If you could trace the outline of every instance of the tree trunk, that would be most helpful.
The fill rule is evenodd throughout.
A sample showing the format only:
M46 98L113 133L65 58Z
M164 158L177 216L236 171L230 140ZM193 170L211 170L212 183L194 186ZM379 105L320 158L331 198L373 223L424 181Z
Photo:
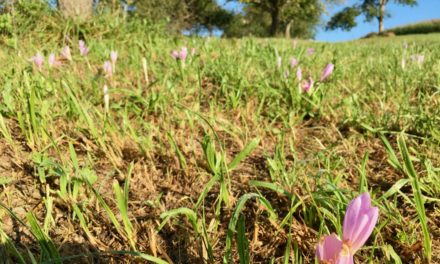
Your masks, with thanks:
M277 36L279 32L280 24L280 13L279 0L274 0L272 3L272 8L270 13L271 15L271 20L270 35L273 37Z
M291 35L290 34L292 23L293 25L293 20L290 20L286 27L285 32L285 38L290 39Z
M93 0L58 0L59 8L63 15L67 17L78 18L83 19L91 17L93 12Z
M378 21L379 19L379 34L383 33L384 29L384 25L385 9L386 0L380 0L380 7Z

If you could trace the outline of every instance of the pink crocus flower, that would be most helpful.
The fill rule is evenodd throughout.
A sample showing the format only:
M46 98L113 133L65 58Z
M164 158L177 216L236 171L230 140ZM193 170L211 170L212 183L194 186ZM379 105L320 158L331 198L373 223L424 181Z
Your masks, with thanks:
M298 81L301 81L302 79L302 71L300 67L298 67L296 73L296 77Z
M62 51L61 54L64 58L70 61L72 60L72 58L70 48L69 46L65 46Z
M171 53L171 55L174 59L178 60L176 59L179 59L179 52L177 50L173 50Z
M293 68L298 65L298 62L296 58L292 57L290 60L290 67Z
M307 93L313 88L314 82L312 78L313 77L309 77L307 81L305 81L302 85L302 91L306 93Z
M113 70L112 63L109 61L105 61L103 65L103 69L106 77L111 78L113 75Z
M182 47L179 53L179 59L183 61L185 61L188 55L188 51L187 47Z
M30 61L34 63L34 64L37 68L40 71L42 68L42 66L44 62L44 58L42 54L38 52L37 54L30 59Z
M334 234L326 236L319 242L316 252L316 256L321 263L332 264L354 264L353 256L365 243L371 234L377 222L379 211L377 207L372 207L370 195L368 193L364 193L351 201L347 208L346 214L344 218L343 227L343 239L342 241Z
M309 55L313 55L315 52L314 48L308 48L307 51L308 56Z
M83 40L79 40L79 46L80 54L83 56L87 56L89 51L89 50L84 41Z
M329 63L324 69L320 79L321 82L328 78L332 73L334 69L334 65L331 63Z
M48 63L49 67L53 67L55 63L56 58L54 53L51 53L48 58Z
M49 54L48 59L48 63L49 67L57 67L61 65L61 62L60 61L56 59L56 57L54 53L50 53L52 54Z
M116 69L116 62L118 58L118 54L117 51L112 51L111 50L110 55L111 64L113 72L114 73Z
M117 58L118 60L118 55L117 51L111 51L110 54L110 58L113 65L116 64Z

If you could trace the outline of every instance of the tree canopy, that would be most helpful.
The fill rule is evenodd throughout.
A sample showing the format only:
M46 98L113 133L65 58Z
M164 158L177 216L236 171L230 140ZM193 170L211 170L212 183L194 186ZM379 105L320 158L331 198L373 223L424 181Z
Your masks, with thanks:
M326 29L331 30L337 29L339 28L346 31L350 30L354 27L357 26L356 19L359 15L363 14L366 21L371 21L377 18L379 25L378 33L382 33L384 30L384 19L390 15L385 8L387 4L391 2L391 0L359 0L359 2L352 6L344 8L343 10L335 14L330 20L327 24ZM417 0L394 0L394 2L398 4L405 5L413 6L417 4Z

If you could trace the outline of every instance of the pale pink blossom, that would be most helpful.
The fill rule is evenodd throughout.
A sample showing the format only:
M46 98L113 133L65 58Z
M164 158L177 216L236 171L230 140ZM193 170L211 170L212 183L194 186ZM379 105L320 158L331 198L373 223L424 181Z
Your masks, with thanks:
M44 56L40 53L39 52L29 60L32 62L33 62L36 67L39 71L41 71L44 61Z
M331 264L354 264L353 256L365 243L371 234L377 222L379 211L377 207L371 206L371 199L369 193L365 193L351 201L347 208L346 214L344 218L343 227L343 240L340 239L334 234L323 237L318 244L316 251L316 256L320 263Z
M183 61L185 61L188 55L188 51L187 47L182 47L179 53L179 59Z
M105 75L107 78L111 78L113 75L113 70L112 63L109 61L105 61L103 65L103 70L105 74Z
M328 78L332 73L334 69L334 65L331 63L329 63L324 69L320 79L321 82Z
M292 57L290 60L290 67L293 68L298 65L298 60L296 58Z
M87 56L89 51L89 50L84 41L83 40L79 40L79 46L80 54L83 56Z
M72 59L70 48L69 46L65 46L61 52L62 57L63 57L68 60L71 61Z
M104 85L103 90L103 98L105 113L108 113L109 111L109 90L107 85Z
M305 93L307 93L313 88L314 82L312 78L313 77L309 77L307 81L305 81L302 85L302 91Z
M49 54L48 59L48 64L50 68L54 67L58 67L62 64L61 63L60 61L56 59L56 57L54 53L50 53L52 54Z
M299 67L298 66L296 73L296 77L298 81L301 81L302 79L302 69Z

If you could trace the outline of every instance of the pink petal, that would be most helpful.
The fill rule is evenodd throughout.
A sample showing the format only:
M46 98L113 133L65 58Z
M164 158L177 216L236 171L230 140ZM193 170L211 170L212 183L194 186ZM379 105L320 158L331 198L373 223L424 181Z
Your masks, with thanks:
M353 255L349 254L347 255L341 254L337 260L336 260L335 264L354 264Z
M334 65L331 63L329 63L325 68L321 76L320 80L321 82L323 81L330 76L334 69Z
M175 50L174 49L171 53L171 55L174 59L178 59L179 57L179 52Z
M302 79L302 71L300 67L297 68L296 76L298 81L301 81Z
M362 204L362 195L352 200L348 206L347 209L344 219L343 228L343 239L346 240L350 240L350 242L354 231L357 227L358 216L359 216Z
M115 51L111 51L110 54L110 58L113 64L115 64L117 60L118 56L118 53Z
M316 255L319 261L326 261L331 263L332 261L334 262L338 257L341 251L342 247L342 242L338 237L337 235L333 233L333 234L323 237L320 241L317 246L316 253Z
M182 47L181 52L180 50L179 55L178 57L182 60L186 60L188 53L188 51L186 47Z
M298 61L294 58L292 57L290 61L290 67L293 68L298 64Z
M364 244L368 238L371 234L377 222L379 212L377 207L371 207L371 199L369 193L364 193L350 202L344 219L343 230L343 235L344 241L348 241L351 247L351 252L353 253L360 249Z
M314 82L312 78L310 76L308 80L308 81L305 82L302 86L303 92L307 92L306 93L310 91L312 89Z
M379 212L378 208L374 207L370 209L369 210L368 214L363 216L361 223L363 224L358 227L359 228L356 232L353 237L352 246L352 251L355 252L361 248L363 246L370 236L377 222L378 218ZM363 222L366 217L366 224L363 223Z

